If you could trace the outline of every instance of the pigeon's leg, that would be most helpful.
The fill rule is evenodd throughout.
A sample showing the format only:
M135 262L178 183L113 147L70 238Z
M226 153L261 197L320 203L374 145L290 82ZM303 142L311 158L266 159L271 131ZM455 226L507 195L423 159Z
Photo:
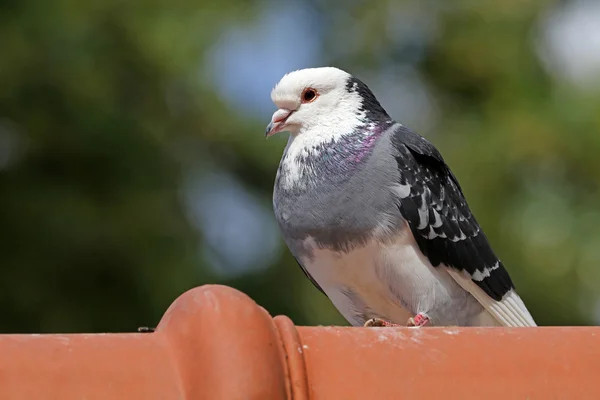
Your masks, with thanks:
M409 318L408 323L407 321L407 326L414 327L422 327L429 323L430 322L429 317L425 314L423 313L419 313L413 317Z
M404 325L395 324L384 320L379 318L371 318L365 322L364 327L403 327Z

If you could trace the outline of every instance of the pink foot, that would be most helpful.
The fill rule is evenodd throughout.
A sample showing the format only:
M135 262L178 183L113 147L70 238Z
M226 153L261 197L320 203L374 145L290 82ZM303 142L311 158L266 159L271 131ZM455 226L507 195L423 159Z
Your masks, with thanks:
M379 318L372 318L365 322L364 327L400 327L404 325L395 324L384 320L383 320Z
M407 326L418 327L422 327L429 323L429 319L426 314L421 313L419 313L413 317L409 318L408 323L407 321Z

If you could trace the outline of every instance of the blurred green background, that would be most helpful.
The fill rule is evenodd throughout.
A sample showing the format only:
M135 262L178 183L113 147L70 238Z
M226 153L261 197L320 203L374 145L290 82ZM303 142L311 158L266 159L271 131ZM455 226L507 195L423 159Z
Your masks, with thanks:
M392 116L435 142L459 178L471 206L539 325L592 324L600 323L600 5L597 1L407 1L375 0L299 1L183 0L173 2L153 0L1 0L0 11L0 332L67 332L132 331L143 325L154 326L171 302L186 289L208 283L223 283L244 291L273 314L287 314L298 324L347 324L330 304L305 278L281 240L272 213L271 196L275 173L287 137L264 140L264 128L274 110L269 91L285 72L304 67L330 65L341 67L366 81Z

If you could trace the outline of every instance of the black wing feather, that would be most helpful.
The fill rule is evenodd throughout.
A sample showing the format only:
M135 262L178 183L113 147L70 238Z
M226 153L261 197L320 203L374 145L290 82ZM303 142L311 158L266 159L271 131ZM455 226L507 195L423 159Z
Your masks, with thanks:
M296 257L294 257L299 266L305 275L315 287L325 295L327 296L323 289L320 286L316 281L301 264Z
M399 200L400 212L407 221L420 249L434 267L442 264L460 271L465 271L471 275L473 281L493 299L499 302L509 290L514 289L513 283L502 263L495 255L484 233L469 208L457 179L446 164L438 150L429 142L419 135L401 125L393 134L392 143L396 152L395 156L400 173L400 184L410 186L410 195Z

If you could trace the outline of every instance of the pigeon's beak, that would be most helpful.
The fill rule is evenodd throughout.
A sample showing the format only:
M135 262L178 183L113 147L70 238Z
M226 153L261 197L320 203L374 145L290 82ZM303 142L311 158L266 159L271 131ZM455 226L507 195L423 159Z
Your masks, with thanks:
M265 136L269 137L275 134L284 130L286 126L286 122L289 117L293 112L292 110L284 109L278 109L273 115L271 121L268 125L266 129Z

